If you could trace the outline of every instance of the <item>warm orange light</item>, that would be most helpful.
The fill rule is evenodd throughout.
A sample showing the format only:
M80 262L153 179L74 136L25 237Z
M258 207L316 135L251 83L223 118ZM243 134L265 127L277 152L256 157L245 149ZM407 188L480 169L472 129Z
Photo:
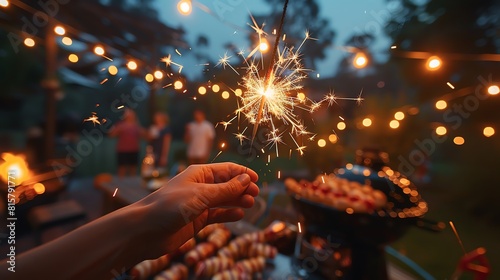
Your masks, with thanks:
M34 191L38 194L43 194L45 191L45 186L41 183L35 183L33 186Z
M362 122L363 126L368 127L370 127L372 124L372 120L369 118L364 118Z
M435 107L439 110L445 110L443 109L447 108L447 102L443 100L439 100L435 103Z
M492 85L488 87L488 90L487 90L490 95L496 95L500 93L500 89L499 86L495 85Z
M116 75L118 72L118 68L116 66L112 65L108 67L108 71L110 75Z
M0 0L0 6L3 7L8 7L9 5L9 1L7 0Z
M127 63L127 67L129 70L133 70L132 71L137 69L138 66L136 62L132 60L131 60Z
M73 63L75 63L79 61L79 57L75 54L71 54L68 56L68 60Z
M305 94L301 92L300 91L297 95L297 99L301 101L301 102L305 100L306 98Z
M442 60L437 56L432 56L427 60L426 65L427 69L433 71L439 69L442 65Z
M458 136L454 138L453 141L455 144L459 146L464 144L465 143L465 139L463 137L459 136Z
M261 41L259 45L259 50L264 53L268 51L269 49L269 45L267 41L268 40L262 39L261 40Z
M400 124L398 120L391 120L389 124L390 128L395 129L399 128Z
M54 31L57 35L61 35L62 36L66 34L66 31L64 27L58 25L58 27L57 25L54 29Z
M204 86L200 86L198 89L198 93L201 95L205 95L207 91L207 90Z
M222 93L222 97L223 99L227 99L231 96L230 95L228 91L223 91Z
M68 46L72 45L72 39L68 37L63 37L61 41L62 41L63 44Z
M435 131L436 131L436 134L442 136L446 134L447 133L447 129L443 126L438 126Z
M190 0L181 0L180 2L179 0L177 7L179 12L183 15L188 15L191 13L192 9L192 4Z
M488 126L483 129L483 135L486 137L490 137L494 135L495 133L495 129L492 127Z
M337 129L339 130L343 130L347 127L346 126L345 122L342 122L342 121L337 124Z
M94 49L94 53L97 55L100 55L101 56L105 54L105 52L104 48L100 46L96 46Z
M24 40L24 44L28 47L34 47L35 45L35 41L31 38L27 38Z
M164 76L162 71L158 70L157 69L154 73L154 78L158 79L162 79L163 77Z
M356 54L353 60L353 64L355 68L363 68L367 65L368 61L368 60L365 54L361 52L360 52Z
M333 134L330 134L328 138L329 141L333 144L335 144L338 140L338 139L337 135Z
M399 111L394 114L394 118L399 121L403 120L405 118L405 114L403 112Z
M174 82L174 89L178 90L182 89L184 85L183 85L182 81L178 80Z
M235 91L235 95L239 97L242 96L243 93L241 89L237 88Z
M25 160L24 155L16 155L9 153L2 153L1 157L3 161L0 165L0 176L4 182L16 185L20 185L32 176L32 174Z
M220 91L220 86L216 84L215 83L212 87L212 91L216 93Z
M319 139L317 143L318 146L321 147L321 148L326 146L326 141L323 139Z
M145 75L145 80L150 83L154 81L154 76L151 74L149 73Z

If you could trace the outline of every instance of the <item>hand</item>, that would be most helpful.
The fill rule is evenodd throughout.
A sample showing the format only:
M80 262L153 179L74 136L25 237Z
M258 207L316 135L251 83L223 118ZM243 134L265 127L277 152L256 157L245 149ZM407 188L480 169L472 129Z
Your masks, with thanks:
M176 249L208 224L237 221L244 216L241 207L246 208L252 207L254 203L254 197L258 195L259 189L255 183L258 179L258 175L254 171L243 166L232 163L218 163L203 165L191 165L183 172L172 179L157 191L137 203L138 206L146 206L145 233L141 240L147 242L145 248L149 257L157 257Z

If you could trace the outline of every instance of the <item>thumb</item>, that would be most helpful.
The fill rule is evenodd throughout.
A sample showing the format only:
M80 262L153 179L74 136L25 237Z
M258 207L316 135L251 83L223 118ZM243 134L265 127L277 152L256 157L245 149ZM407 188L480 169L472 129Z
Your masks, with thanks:
M236 200L244 194L247 188L251 183L251 177L247 174L241 174L237 176L226 182L215 184L208 184L206 188L206 196L208 199L207 204L210 208L212 207L216 207L224 203Z

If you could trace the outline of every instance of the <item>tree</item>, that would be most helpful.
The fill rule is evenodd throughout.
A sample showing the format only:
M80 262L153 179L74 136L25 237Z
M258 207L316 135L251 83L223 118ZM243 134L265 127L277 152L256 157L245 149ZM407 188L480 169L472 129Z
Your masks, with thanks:
M307 47L302 49L303 59L305 66L310 69L315 69L315 64L317 60L325 59L327 48L332 44L335 34L333 30L327 27L329 23L328 19L319 17L320 8L315 0L295 0L289 2L285 19L283 32L286 36L285 43L289 46L298 46L305 37L305 32L308 31L311 36L316 39L308 44ZM270 27L265 31L272 35L273 29L278 29L281 18L284 0L265 0L272 8L271 13L264 15L253 15L259 25L265 22L265 26ZM256 36L250 36L250 40L255 44Z

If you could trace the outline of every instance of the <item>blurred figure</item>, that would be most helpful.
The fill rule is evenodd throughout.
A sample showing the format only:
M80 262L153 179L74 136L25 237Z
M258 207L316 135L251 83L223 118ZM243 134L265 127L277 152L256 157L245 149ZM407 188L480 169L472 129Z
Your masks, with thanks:
M123 120L117 123L110 131L109 136L113 137L117 137L118 142L116 147L117 153L118 173L119 177L132 176L136 175L137 171L137 166L139 154L140 142L141 137L145 136L145 132L138 122L135 112L130 109L126 109L123 116Z
M204 112L198 109L193 112L194 120L187 125L185 135L185 140L188 145L187 152L188 164L198 164L207 163L208 161L215 136L215 130L213 124L206 120L206 117Z
M150 141L150 145L152 146L155 159L155 163L156 167L166 168L168 163L168 158L171 142L172 137L171 132L169 125L169 118L167 114L161 112L157 112L154 116L153 124L150 128L148 137Z

